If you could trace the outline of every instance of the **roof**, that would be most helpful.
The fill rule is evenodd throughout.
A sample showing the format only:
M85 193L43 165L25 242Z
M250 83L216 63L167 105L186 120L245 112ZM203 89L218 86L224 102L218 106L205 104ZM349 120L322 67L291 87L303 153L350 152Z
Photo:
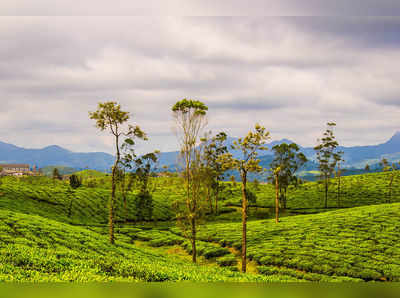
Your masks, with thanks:
M30 167L29 164L0 164L0 167L5 168L28 168Z

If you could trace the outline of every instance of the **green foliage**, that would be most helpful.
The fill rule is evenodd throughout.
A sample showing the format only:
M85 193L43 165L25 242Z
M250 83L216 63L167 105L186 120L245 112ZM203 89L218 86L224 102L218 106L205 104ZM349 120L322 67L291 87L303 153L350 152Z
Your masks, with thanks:
M283 143L282 144L276 145L271 149L274 151L274 158L270 165L272 170L274 170L271 174L270 180L275 184L275 179L278 179L279 193L279 198L285 209L287 199L286 195L288 187L293 184L297 184L298 180L296 173L307 161L307 159L303 153L299 152L300 149L298 145L294 143L289 144Z
M129 244L129 237L118 235L114 246L108 246L107 237L84 228L71 226L36 216L32 216L0 210L0 281L37 282L50 282L59 281L72 282L139 281L224 281L279 281L279 277L264 277L260 275L247 276L217 267L200 267L173 257L169 257Z
M327 208L328 200L329 179L334 173L337 165L342 159L343 152L337 152L336 149L339 145L334 135L333 129L336 124L332 122L327 124L327 130L323 133L323 137L319 140L320 144L313 148L316 152L319 169L324 180L325 188L325 208Z
M139 221L150 220L148 221L152 220L153 212L153 208L154 208L152 195L149 192L145 191L140 191L137 196L136 196L134 201L136 214L136 219Z
M79 188L82 184L82 179L77 176L77 175L74 174L69 177L69 183L72 188L75 189Z
M110 195L110 189L101 187L91 188L84 185L74 191L74 211L70 219L68 216L68 210L70 203L69 184L59 181L54 185L52 179L45 177L3 177L3 183L0 187L0 208L28 214L33 214L42 216L59 221L77 224L105 224L107 219L108 199ZM164 189L158 192L153 195L153 220L172 220L174 217L171 207L172 193L179 187L175 184L165 183ZM135 200L137 192L128 193L127 206L128 221L137 221L136 212ZM122 200L117 200L115 207L115 218L117 222L125 221L125 212Z
M186 194L184 200L176 200L174 204L178 222L180 226L191 241L193 250L192 255L193 262L196 262L196 239L197 221L203 216L204 190L203 181L205 177L204 167L202 165L202 152L196 146L199 140L199 136L206 123L205 118L208 107L203 103L199 101L183 99L179 101L172 107L173 115L176 121L177 136L181 146L180 155L183 162L183 174Z
M385 280L400 281L400 275L400 250L398 246L398 235L397 231L400 227L398 219L400 215L400 203L361 207L312 215L284 217L279 225L274 225L272 220L252 221L248 223L248 257L263 266L277 266L301 271L305 273L314 273L326 276L328 278L342 276L366 280ZM241 228L238 223L225 223L203 226L199 234L199 239L219 243L223 242L229 247L240 247L240 235L237 231Z

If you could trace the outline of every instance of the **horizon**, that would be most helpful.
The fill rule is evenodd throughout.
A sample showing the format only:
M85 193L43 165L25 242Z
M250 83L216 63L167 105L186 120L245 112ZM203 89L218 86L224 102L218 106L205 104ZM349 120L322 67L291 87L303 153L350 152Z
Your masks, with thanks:
M56 147L75 153L104 153L114 155L113 152L97 151L78 151L61 146L57 144L51 144L38 147L24 147L17 144L13 144L5 141L4 140L0 140L0 144L1 143L9 145L16 146L16 147L28 150L38 150L45 149L51 147ZM347 146L339 143L339 147L349 148L354 147L372 146L376 146L384 144L388 142L394 137L397 135L400 135L400 130L394 132L393 135L383 142L374 144L369 144L353 146ZM278 139L276 140L272 139L267 142L267 144L270 144L276 142L278 142L287 141L296 143L292 140L287 138L281 138L283 139ZM175 150L169 151L161 151L161 153L170 153L179 151L179 149ZM298 145L303 148L313 148L313 146L304 146L301 144L295 143ZM240 137L228 136L228 138L237 139ZM143 154L145 153L141 153L139 154Z

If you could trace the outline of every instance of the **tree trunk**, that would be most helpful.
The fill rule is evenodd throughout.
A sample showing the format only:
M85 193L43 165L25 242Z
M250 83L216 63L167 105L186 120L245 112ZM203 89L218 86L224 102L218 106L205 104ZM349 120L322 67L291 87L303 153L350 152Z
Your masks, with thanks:
M196 241L196 222L194 216L191 220L191 229L192 235L191 239L192 245L192 262L195 263L196 263L197 259Z
M279 221L279 186L278 175L276 175L275 180L276 191L275 208L275 218L277 224Z
M115 144L116 145L117 157L113 167L112 174L112 190L110 199L109 204L109 240L111 244L114 244L115 240L114 233L114 207L116 188L116 171L120 160L119 141L119 137L120 136L116 135Z
M242 272L244 273L246 272L246 268L247 244L247 195L246 190L247 178L247 174L244 170L242 173L242 252L241 250L242 256Z

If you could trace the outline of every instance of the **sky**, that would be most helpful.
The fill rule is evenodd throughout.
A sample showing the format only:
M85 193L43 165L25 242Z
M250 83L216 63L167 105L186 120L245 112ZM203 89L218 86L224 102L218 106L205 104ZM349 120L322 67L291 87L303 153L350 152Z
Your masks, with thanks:
M55 144L73 151L87 152L100 151L113 153L113 138L108 134L97 130L87 112L96 110L98 102L113 100L121 104L122 109L131 112L131 124L138 124L149 136L149 142L139 144L139 153L156 149L169 152L178 148L173 129L174 125L171 108L176 101L185 98L201 100L209 107L207 129L215 133L225 131L231 136L243 136L258 122L269 130L273 140L287 138L305 146L314 146L325 128L326 121L337 122L336 134L341 145L350 146L383 143L400 129L400 17L336 16L321 13L320 17L219 16L199 17L125 16L103 17L73 16L31 17L0 17L0 141L30 148L39 148ZM390 15L389 5L385 8L382 0L381 15ZM14 12L10 5L7 12ZM364 6L366 16L370 14Z

